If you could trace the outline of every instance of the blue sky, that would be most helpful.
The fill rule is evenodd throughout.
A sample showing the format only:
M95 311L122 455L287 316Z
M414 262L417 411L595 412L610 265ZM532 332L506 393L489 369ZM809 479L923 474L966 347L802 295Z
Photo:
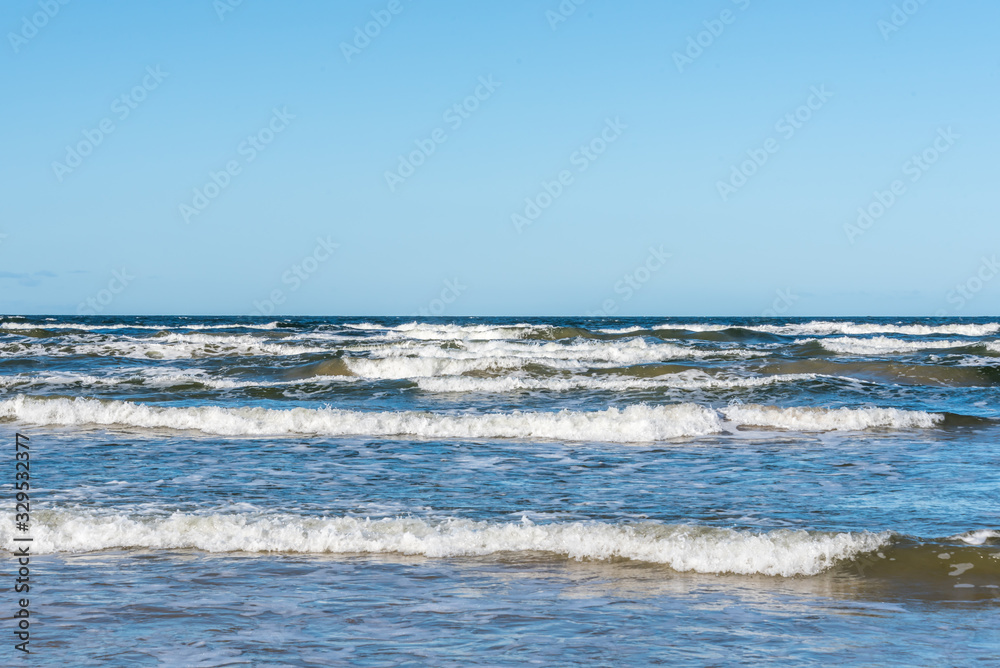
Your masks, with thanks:
M0 313L201 314L665 315L988 315L997 312L1000 281L992 281L998 244L997 161L1000 154L1000 5L990 1L849 0L835 3L747 0L673 3L599 0L462 2L419 0L278 3L259 0L188 0L166 3L10 1L0 7L0 85L5 94L0 183Z

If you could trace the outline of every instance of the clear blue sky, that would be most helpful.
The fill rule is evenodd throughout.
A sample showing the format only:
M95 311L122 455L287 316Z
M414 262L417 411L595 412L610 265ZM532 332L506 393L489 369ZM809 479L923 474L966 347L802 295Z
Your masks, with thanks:
M176 2L9 0L0 7L3 109L0 197L0 313L241 314L270 310L265 301L277 292L276 314L587 314L610 305L624 315L758 315L776 304L788 315L979 315L996 313L1000 288L989 258L1000 252L997 189L1000 153L1000 4L987 0L849 0L823 3L780 0L677 2L587 0L580 5L555 0L298 2L184 0ZM890 205L864 228L857 226L859 206L879 213L877 190ZM732 171L754 155L768 159L743 181ZM435 147L410 174L399 158L418 150ZM527 225L511 217L535 213L525 199L549 205ZM907 162L927 151L934 164Z

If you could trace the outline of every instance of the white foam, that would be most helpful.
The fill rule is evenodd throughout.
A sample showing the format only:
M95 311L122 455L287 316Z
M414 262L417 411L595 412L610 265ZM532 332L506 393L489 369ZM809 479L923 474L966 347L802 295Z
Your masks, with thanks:
M349 376L316 376L305 379L274 381L252 380L238 380L214 377L204 370L196 369L180 370L182 369L133 367L116 369L114 373L100 376L74 372L24 373L7 376L0 376L0 387L22 388L28 386L68 386L72 385L106 387L114 387L122 385L151 388L166 388L189 384L198 384L211 389L227 389L289 386L310 383L337 383L357 382L357 378Z
M777 530L763 533L697 526L653 523L617 524L594 522L535 524L525 519L518 523L493 523L455 519L433 522L410 517L372 520L349 517L320 518L272 514L175 514L158 518L73 512L41 511L33 517L33 553L84 552L118 548L195 549L211 552L260 552L354 554L393 553L437 558L450 557L547 553L578 560L604 560L623 558L666 565L677 571L779 576L815 575L842 561L890 544L892 533L827 533L796 530ZM6 516L0 518L0 543L8 550L14 549L12 520Z
M984 545L987 541L1000 538L1000 531L992 530L975 530L950 537L950 540L960 540L970 545Z
M522 357L533 361L546 360L571 360L622 365L640 364L681 359L716 357L731 357L744 358L767 354L763 351L729 347L698 348L693 346L668 343L651 343L641 337L613 341L593 340L577 341L572 343L550 342L519 342L499 341L466 345L466 350L472 355L505 355Z
M567 378L539 378L509 375L493 378L481 378L464 376L419 378L415 381L422 391L441 393L500 393L518 391L540 391L563 392L583 390L613 391L652 390L675 388L691 390L706 389L729 389L764 386L819 378L820 374L788 374L754 377L726 377L712 376L700 370L691 369L681 372L646 378L638 378L615 375L591 376L574 376Z
M645 332L655 328L648 328L640 326L629 326L631 327L611 328L603 328L592 330L600 333L613 334L623 334L641 332Z
M256 407L162 407L125 402L75 398L37 399L20 396L0 402L0 416L38 425L98 425L189 430L229 436L258 436L298 434L341 436L495 439L509 438L620 443L644 443L723 432L722 416L733 426L756 426L808 432L825 431L851 431L878 428L908 429L932 427L944 418L939 414L888 408L833 409L747 405L731 405L718 411L694 404L652 405L640 404L597 411L524 412L460 414L446 414L411 411L389 412L363 412L329 408L268 409Z
M795 340L796 344L819 342L824 349L837 353L861 355L872 355L965 347L972 345L976 342L953 340L927 340L911 341L880 336L869 338L838 337L834 338Z
M393 338L405 338L419 340L481 340L516 339L524 336L541 327L523 323L508 326L494 325L465 325L420 323L415 321L394 327L385 328L389 336Z
M937 335L956 335L974 337L993 335L1000 331L1000 323L927 325L914 324L904 325L889 323L865 323L826 321L813 321L805 323L792 323L781 325L748 325L685 323L665 323L648 329L670 329L703 332L720 331L733 328L783 335L812 336L821 336L837 334L852 335L881 334L896 334L920 336Z
M147 338L99 333L76 334L53 341L44 339L10 343L0 347L0 357L90 355L148 359L183 359L223 356L279 356L334 352L341 349L353 353L344 360L358 376L374 378L408 378L441 375L457 375L471 370L520 368L527 364L540 364L559 369L578 369L663 362L672 360L728 357L740 359L767 355L768 351L746 349L729 345L706 347L668 343L651 343L641 338L609 341L589 340L570 343L511 339L498 336L449 340L444 347L441 340L401 338L389 341L368 337L359 340L328 333L307 333L298 338L273 339L247 334L235 335L188 332L171 332Z
M412 411L392 412L361 412L328 408L315 409L297 408L281 410L259 408L187 407L160 407L117 401L99 401L91 399L35 399L19 396L0 403L0 416L43 425L109 425L150 428L190 429L212 434L239 436L306 434L333 436L413 436L423 438L525 438L626 443L655 441L720 432L721 427L717 414L713 410L692 404L661 406L633 405L621 410L614 408L591 412L523 412L445 415Z
M782 407L751 405L730 405L721 411L727 419L737 425L765 427L808 432L819 431L853 431L877 428L907 429L932 427L943 419L944 415L917 411L910 411L892 408L845 408L831 409L811 407Z
M736 348L698 348L667 343L649 343L641 338L616 341L586 341L569 344L552 342L497 340L479 341L464 341L451 347L408 341L385 345L367 346L368 357L345 357L344 361L352 373L364 378L385 379L423 378L441 376L457 376L472 371L493 371L516 370L530 364L543 365L553 369L583 371L590 368L603 368L713 357L744 358L767 355L765 351Z
M422 378L437 376L457 376L472 371L494 371L498 372L521 368L525 363L524 359L512 357L468 357L458 358L436 357L393 357L376 358L345 357L344 361L349 371L359 377L369 379L399 379ZM562 368L581 368L580 364L564 364Z
M123 357L137 359L183 359L220 356L278 356L328 352L328 349L314 346L306 346L257 338L251 335L217 335L173 332L163 336L144 338L125 336L110 338L104 336L82 335L56 344L37 340L27 344L14 344L0 348L0 357L25 356L52 356L87 355Z
M807 323L778 326L767 325L747 328L770 333L794 335L829 335L834 334L855 335L878 334L896 334L918 336L951 335L978 337L996 334L1000 329L1000 323L974 324L921 325L917 324L903 325L884 323L865 323L817 321Z
M20 388L27 386L86 386L109 387L132 385L150 388L163 388L189 384L198 384L211 389L228 389L289 386L312 383L355 382L366 379L397 379L412 378L423 391L437 393L505 393L519 391L571 392L581 390L614 391L676 389L694 390L705 389L730 389L765 386L821 378L821 374L786 374L769 376L737 377L725 375L713 376L695 369L646 378L613 375L540 378L524 375L507 374L495 377L477 377L458 375L471 370L497 370L520 367L520 362L513 360L485 359L476 361L407 359L365 360L359 358L348 363L348 368L357 375L319 375L301 379L274 381L233 379L213 377L206 370L132 367L116 369L114 373L100 376L75 372L23 373L0 377L0 387Z
M264 324L232 323L211 325L199 324L174 324L152 325L126 324L92 325L81 323L48 323L37 324L18 322L0 322L0 330L54 330L63 329L83 331L107 331L124 329L161 331L180 330L250 329L257 330L274 330L279 324L275 321Z

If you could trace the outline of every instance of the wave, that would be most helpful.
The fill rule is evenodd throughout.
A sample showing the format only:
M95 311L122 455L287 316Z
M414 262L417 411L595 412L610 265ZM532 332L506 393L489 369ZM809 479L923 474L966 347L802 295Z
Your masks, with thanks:
M88 341L62 341L50 344L37 343L27 344L16 343L0 346L0 357L47 357L85 356L120 357L136 359L185 359L222 356L290 356L330 352L325 348L262 340L251 335L218 335L191 333L168 333L162 336L145 339L127 336L108 340Z
M473 371L497 371L521 369L529 365L540 365L555 369L572 370L642 364L684 359L725 358L747 358L766 355L767 352L733 348L703 349L666 343L652 344L639 338L627 341L602 342L592 341L572 344L501 341L465 342L459 345L445 348L435 345L404 344L370 349L371 355L367 357L345 357L344 362L352 373L362 377L378 379L396 379L441 376L457 376Z
M826 321L813 321L806 323L792 323L780 325L760 325L746 324L738 327L749 330L779 335L806 336L887 334L896 334L916 336L952 335L979 337L994 335L1000 332L1000 323L970 323L964 324L956 323L936 325L877 323L865 323ZM685 329L691 331L720 331L734 327L733 325L672 324L659 326L655 329Z
M538 378L514 376L509 375L495 378L460 377L416 378L417 386L423 391L438 393L502 393L518 391L538 391L565 392L585 390L612 391L679 389L695 390L700 389L730 389L760 387L776 384L813 380L822 377L816 374L791 374L755 377L742 377L712 376L700 370L689 370L652 377L626 377L614 375L594 376L574 376L567 378Z
M918 336L943 336L952 335L978 337L994 335L1000 332L1000 323L955 323L936 325L879 323L858 323L847 321L812 321L804 323L768 324L755 324L751 321L740 324L726 324L690 322L664 323L650 326L638 325L609 328L555 327L529 332L523 336L527 338L542 338L556 340L564 338L603 338L607 339L642 336L651 336L663 338L696 338L692 334L717 334L721 337L708 337L713 340L738 340L754 334L766 334L772 336L816 336L888 334Z
M204 369L118 368L114 374L98 375L76 372L22 373L0 377L0 387L24 392L27 387L85 388L89 387L168 388L198 388L222 390L263 387L277 387L338 381L349 382L384 379L412 379L420 390L432 393L504 393L523 391L566 392L581 391L621 392L634 390L651 391L671 389L690 390L723 390L764 387L777 384L811 381L825 377L817 374L793 374L742 377L723 374L713 376L699 369L690 369L650 376L635 376L611 374L556 377L536 377L525 374L481 377L461 374L471 371L498 371L504 368L497 360L482 360L478 363L449 362L440 360L407 360L404 364L382 369L376 364L348 364L342 357L283 371L284 380L237 380L212 376Z
M459 518L428 519L409 517L362 518L351 516L308 516L262 511L238 512L150 512L134 514L101 509L81 510L45 509L33 513L32 550L35 554L84 553L108 550L195 550L212 553L268 553L341 555L346 556L393 554L438 558L494 558L537 561L539 557L598 562L634 561L663 566L677 572L782 577L813 577L831 573L834 577L912 583L909 595L942 595L949 600L961 595L955 590L974 591L979 598L1000 596L999 531L979 529L947 538L930 539L912 538L890 531L814 531L799 529L753 530L655 522L617 522L588 521L535 523L523 516L520 522L475 521ZM12 517L0 517L0 548L12 553L18 545Z
M344 358L355 375L374 378L404 378L437 375L457 375L469 370L494 369L516 369L532 363L565 369L581 369L590 366L630 365L681 359L742 359L768 355L769 351L732 347L699 347L669 343L652 343L640 338L617 341L585 341L574 343L523 341L504 339L440 341L410 340L379 342L368 338L357 341L327 333L310 333L294 339L237 334L161 332L153 337L115 336L91 333L48 341L38 338L0 344L0 357L85 356L123 357L138 359L185 359L225 356L290 356L344 352L352 353Z
M330 408L267 409L258 407L160 407L120 401L57 398L41 399L20 396L0 402L0 417L40 425L91 425L188 430L228 436L272 436L298 434L341 436L492 439L534 439L620 443L644 443L721 433L729 427L763 427L809 432L863 430L873 428L912 429L943 425L946 415L889 408L834 409L745 405L732 405L718 411L694 404L652 405L640 404L597 411L524 412L465 414L446 414L411 411L389 412L363 412Z
M949 540L956 540L961 541L969 545L982 545L1000 538L1000 531L994 530L974 530L950 537Z
M942 350L954 348L966 348L977 344L975 342L951 340L932 340L910 341L879 336L871 338L859 338L845 337L797 340L795 344L817 343L823 348L830 352L859 355L874 355L927 350Z
M692 404L665 406L634 405L621 410L614 408L592 412L563 411L554 413L532 412L445 415L413 411L389 412L361 412L329 408L312 409L300 408L281 410L260 408L188 407L156 407L128 402L87 399L34 399L21 396L0 402L0 416L35 424L58 425L97 425L194 430L212 434L239 436L310 434L330 436L413 436L423 438L525 438L626 443L655 441L722 431L715 411Z
M544 326L522 323L508 326L498 325L464 325L423 323L415 321L395 326L384 326L371 323L344 324L345 328L366 331L382 331L387 338L405 338L419 340L480 340L517 339Z
M769 363L756 370L767 374L797 374L812 373L828 376L847 377L874 382L913 386L970 387L988 387L1000 384L1000 372L993 361L966 358L967 365L913 364L894 361L868 360L837 361L826 359L803 359Z
M910 411L892 408L841 408L833 409L810 407L782 407L751 405L731 405L720 410L727 419L741 426L751 426L810 432L817 431L859 431L874 428L908 429L933 427L945 421L945 415L920 411Z
M194 549L210 552L259 552L353 554L392 553L440 558L525 553L547 553L578 560L627 559L666 565L676 571L781 576L816 575L839 562L889 545L892 533L836 533L787 530L756 532L700 526L655 523L617 524L594 522L535 524L525 518L519 523L496 523L456 519L434 522L414 518L362 519L351 517L307 517L271 514L174 514L155 518L75 512L45 511L35 513L33 553L86 552L119 548ZM9 517L0 519L0 544L12 551L14 530Z
M279 323L276 321L264 324L242 323L231 323L210 325L202 324L155 324L151 325L129 324L108 324L96 325L81 323L64 323L45 322L39 323L17 322L0 322L0 334L6 329L15 332L29 330L63 330L90 331L96 332L118 330L149 330L158 331L181 330L214 330L233 329L272 330L279 327Z
M653 325L626 325L619 327L601 327L591 329L581 325L566 326L526 323L507 325L484 325L440 324L413 322L395 326L364 322L342 325L346 328L371 331L381 331L409 335L413 338L428 339L434 338L449 339L475 338L483 335L487 338L514 338L537 337L551 340L604 335L641 335L659 331L717 332L729 329L738 329L782 335L834 335L897 334L918 336L939 335L953 335L980 337L1000 333L1000 323L898 324L894 323L815 320L780 324L756 324L751 320L738 325L732 324L688 322L671 322Z
M133 389L142 388L155 388L159 389L195 387L220 390L248 388L290 386L306 382L310 383L353 382L358 379L348 375L318 373L301 380L236 380L211 376L207 371L199 369L185 370L135 367L117 369L115 375L96 375L74 372L24 373L0 377L0 388L10 388L22 391L27 387L75 387L79 388L100 387L112 388L123 386Z

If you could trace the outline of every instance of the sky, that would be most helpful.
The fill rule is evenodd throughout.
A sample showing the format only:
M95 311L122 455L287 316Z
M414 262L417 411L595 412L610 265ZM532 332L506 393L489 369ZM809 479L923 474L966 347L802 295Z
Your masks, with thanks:
M971 316L996 314L1000 289L997 165L1000 154L1000 4L987 0L845 0L825 3L778 0L679 2L588 0L395 0L283 3L261 0L179 0L175 2L10 0L0 4L0 89L4 94L0 172L0 314L372 315Z

